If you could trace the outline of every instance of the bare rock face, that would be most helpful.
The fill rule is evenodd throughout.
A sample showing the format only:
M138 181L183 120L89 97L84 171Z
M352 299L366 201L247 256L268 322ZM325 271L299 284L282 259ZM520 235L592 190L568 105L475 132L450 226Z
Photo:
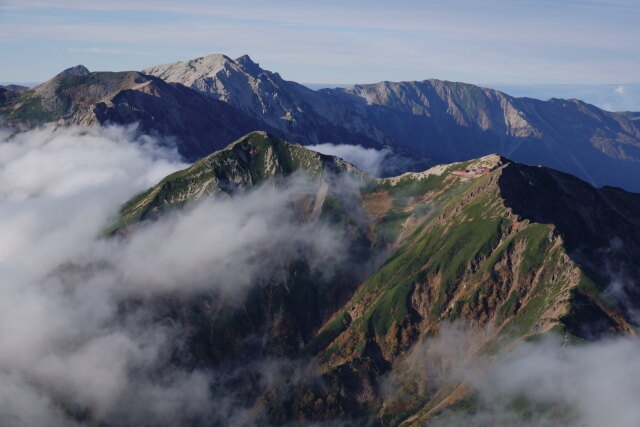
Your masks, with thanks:
M278 74L263 69L246 54L234 60L224 55L215 54L183 62L178 62L151 67L141 72L163 79L168 82L182 84L204 95L229 104L262 122L290 141L305 145L324 143L359 145L369 148L382 149L392 141L368 118L359 99L338 93L329 95L308 88L295 82L285 80ZM393 143L397 161L383 165L382 175L389 176L411 170L422 170L430 163L423 155L407 149L405 144Z
M89 69L82 65L76 65L76 66L68 68L59 73L57 76L82 76L86 75L90 73Z
M178 62L147 68L141 72L155 76L170 82L180 83L212 98L224 101L255 115L276 128L283 130L291 129L296 120L304 120L303 116L309 112L302 108L307 98L320 98L314 91L296 83L283 80L279 74L263 70L246 55L234 60L222 54L214 54L183 62Z

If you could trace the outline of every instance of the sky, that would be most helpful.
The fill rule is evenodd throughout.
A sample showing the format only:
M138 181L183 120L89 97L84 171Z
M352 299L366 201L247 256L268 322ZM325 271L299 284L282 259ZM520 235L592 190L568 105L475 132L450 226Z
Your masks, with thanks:
M233 58L247 53L264 68L279 72L284 78L301 82L330 83L361 83L436 78L482 84L492 83L513 84L622 84L640 81L640 3L636 0L485 0L408 0L384 1L368 0L283 1L231 0L211 1L191 0L171 1L109 0L0 0L0 54L4 60L0 72L0 82L42 82L63 69L80 63L92 70L138 70L153 65L194 58L212 53L223 53Z

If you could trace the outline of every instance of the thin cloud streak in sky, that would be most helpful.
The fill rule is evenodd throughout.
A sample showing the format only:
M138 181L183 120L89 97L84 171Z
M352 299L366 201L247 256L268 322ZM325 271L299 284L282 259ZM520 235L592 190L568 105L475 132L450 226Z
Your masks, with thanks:
M124 44L113 48L125 51L150 51L158 54L159 62L168 62L216 52L237 56L247 53L288 78L300 81L329 81L337 83L367 82L385 80L412 80L432 77L473 82L491 81L514 82L626 82L637 79L640 53L636 35L639 31L633 17L640 17L640 8L631 3L617 3L618 7L609 7L603 2L572 2L568 4L548 4L491 2L480 5L464 1L449 3L437 2L427 7L421 3L408 1L400 7L381 4L357 3L326 5L278 2L267 7L257 2L218 2L214 4L194 1L174 2L59 2L55 4L40 1L12 2L4 4L12 19L0 29L4 43L30 43L41 39L75 42ZM114 70L138 68L156 64L124 56L112 64ZM122 19L99 19L96 11L124 12ZM69 16L65 18L58 13L55 20L42 17L45 10L57 7ZM78 43L74 48L81 49L93 48ZM68 52L80 58L82 52ZM12 80L8 74L0 80ZM128 19L124 13L137 16ZM154 47L140 49L143 44Z
M106 48L94 47L89 48L68 48L67 51L77 53L90 53L103 54L120 55L124 54L141 55L154 55L153 53L147 52L138 51L130 50L114 49Z
M71 43L81 38L90 43L126 43L133 39L139 45L157 46L152 50L159 52L158 45L175 49L185 45L192 53L185 57L164 57L160 52L156 61L140 60L140 68L161 62L185 59L218 51L233 56L248 53L269 68L279 72L289 79L305 81L333 79L325 73L334 73L349 64L346 71L333 78L336 83L344 83L386 80L419 80L431 77L477 82L490 80L494 81L531 80L536 76L553 74L554 81L578 80L585 68L590 69L590 75L579 79L584 81L591 80L610 81L612 67L622 71L618 81L631 80L634 61L627 57L604 64L565 60L556 62L553 58L533 57L515 51L512 55L476 45L470 46L463 41L458 42L452 47L442 43L435 37L418 38L413 35L398 35L391 37L380 35L331 33L312 28L301 30L239 24L212 25L185 22L183 25L168 29L161 24L142 24L135 29L114 25L58 25L46 27L40 26L6 25L0 32L5 39L16 39L21 34L26 37L51 38ZM216 40L216 46L211 48L202 47L202 40ZM286 72L286 67L293 67L297 70L294 74ZM77 62L87 62L91 69L90 57ZM429 50L429 55L421 55L425 49ZM282 52L281 46L287 46L286 52ZM72 64L60 64L61 69ZM469 67L474 70L473 75L468 72ZM133 68L123 64L123 69Z

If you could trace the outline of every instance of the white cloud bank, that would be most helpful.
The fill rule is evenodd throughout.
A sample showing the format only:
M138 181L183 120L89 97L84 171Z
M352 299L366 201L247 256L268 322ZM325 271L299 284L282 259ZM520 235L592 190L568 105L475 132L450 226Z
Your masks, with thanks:
M380 176L383 169L383 164L386 159L392 156L393 152L389 149L378 150L373 148L365 148L359 145L336 144L330 143L319 144L306 146L306 148L316 151L320 153L339 157L346 161L351 163L360 169L374 176Z
M173 292L187 295L207 289L228 298L240 296L253 282L277 280L287 258L305 256L313 268L336 263L344 254L340 238L328 227L319 222L299 221L294 208L300 199L315 196L316 184L302 178L292 180L282 191L268 186L238 197L204 202L187 211L170 214L124 238L96 240L124 201L184 165L173 150L165 149L150 137L137 137L133 129L114 127L95 129L41 129L12 136L2 135L0 146L0 412L3 426L42 426L73 425L86 413L111 425L177 425L209 419L217 409L211 391L212 373L182 370L166 362L185 335L178 325L152 321L153 313L143 306L123 309L122 302L132 298L152 298Z
M207 420L224 404L230 414L237 410L233 402L215 398L211 392L212 372L182 370L167 363L171 348L182 341L184 334L178 325L153 322L144 308L121 309L122 299L213 289L228 297L240 295L255 281L277 279L285 259L295 254L316 262L318 269L342 259L345 250L335 232L325 224L300 221L291 207L302 198L313 198L317 184L297 178L282 190L268 187L230 199L204 202L191 210L167 216L142 228L128 238L96 241L95 237L114 216L120 203L174 170L184 167L174 151L163 149L149 137L136 137L132 129L106 128L100 129L42 129L17 135L0 143L0 411L3 426L44 426L75 425L88 408L97 419L114 424L145 425L176 425ZM555 413L542 412L527 420L509 408L508 401L519 395L537 404L571 407L564 424L592 427L604 425L635 426L640 424L637 402L640 395L640 344L636 339L624 338L575 347L564 347L558 342L529 343L489 364L481 357L470 357L493 332L471 333L443 325L440 337L417 345L407 359L409 370L427 372L430 381L470 383L478 390L484 411L470 415L446 414L439 420L446 425L475 425L497 420L506 425L553 425ZM365 152L369 162L375 165L380 154Z
M133 128L112 127L100 129L70 129L53 131L46 128L19 134L0 145L0 261L4 267L29 265L30 274L40 274L84 250L83 245L93 240L108 219L116 213L119 205L128 199L131 195L148 187L169 173L185 166L174 151L162 148L153 140L147 137L135 137Z
M595 427L610 425L629 427L640 425L640 408L637 404L640 394L640 340L631 337L615 338L582 345L567 345L558 337L551 336L541 341L521 343L515 348L498 356L489 357L482 352L483 346L495 336L495 330L479 328L470 329L459 323L443 323L438 336L415 345L402 364L405 377L391 376L387 385L396 385L399 379L415 376L430 387L464 384L470 385L476 392L478 408L470 413L447 411L435 419L434 426L511 425L534 427L561 425ZM516 398L530 406L519 411L514 403Z
M156 141L146 137L136 137L133 128L114 128L96 129L59 129L45 128L19 134L7 140L8 135L2 135L0 146L0 320L0 397L0 409L4 425L13 426L73 425L84 408L91 408L98 416L111 417L117 408L126 408L129 399L151 399L179 388L192 388L191 398L207 394L200 374L184 375L177 373L164 384L147 381L130 381L130 370L144 369L161 356L160 350L167 335L160 329L143 330L119 326L114 320L115 304L106 287L100 288L88 282L64 283L51 273L57 266L83 255L91 246L102 228L117 211L119 205L134 193L146 188L168 173L184 166L174 151L161 148ZM143 412L160 423L151 410L131 412L131 422Z

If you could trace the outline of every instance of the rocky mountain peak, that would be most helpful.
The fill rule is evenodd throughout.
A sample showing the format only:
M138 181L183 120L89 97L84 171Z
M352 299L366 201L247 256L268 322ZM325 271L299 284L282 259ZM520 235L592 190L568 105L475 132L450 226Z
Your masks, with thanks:
M64 70L57 75L58 76L82 76L90 74L90 72L88 68L87 68L83 65L77 65L72 67L71 67Z
M189 87L195 88L203 85L198 82L204 79L208 79L215 78L218 73L224 70L239 72L239 68L232 59L222 54L212 54L187 61L170 63L154 66L141 70L145 74L152 75L169 82L177 82ZM199 91L205 92L203 89Z
M469 168L482 168L495 169L507 163L512 163L512 161L505 157L498 154L490 154L474 160L470 162Z
M170 175L122 208L120 220L106 231L108 235L135 222L188 202L192 203L208 195L230 195L247 190L273 178L288 176L299 170L303 171L310 176L328 178L337 173L345 172L355 178L370 180L374 179L351 164L337 157L321 154L297 144L290 143L264 131L254 131L233 142L223 149L216 151L193 164L188 168Z
M249 56L245 54L235 60L235 63L239 65L244 71L254 76L256 76L264 71L259 65L259 64L253 61Z
M222 67L227 64L235 62L230 58L223 54L211 54L205 56L194 59L189 61L183 62L184 63L196 66L201 68L206 67Z

